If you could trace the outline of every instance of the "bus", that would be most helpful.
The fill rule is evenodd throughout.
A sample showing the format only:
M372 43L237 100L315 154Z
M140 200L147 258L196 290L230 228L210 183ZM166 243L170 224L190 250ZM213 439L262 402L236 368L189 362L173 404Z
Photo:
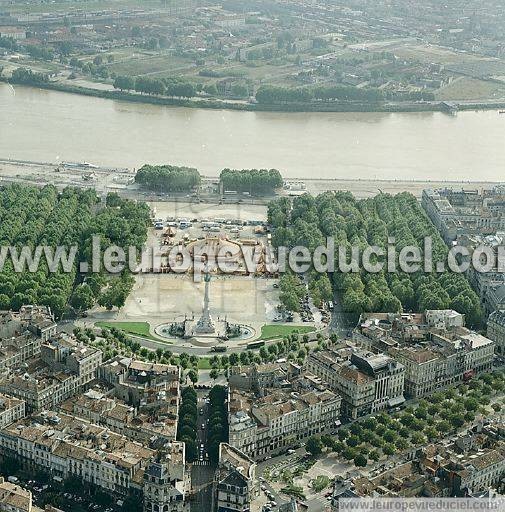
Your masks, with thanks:
M251 342L247 344L246 349L250 350L253 349L261 348L261 347L265 346L265 341L258 340L260 341Z

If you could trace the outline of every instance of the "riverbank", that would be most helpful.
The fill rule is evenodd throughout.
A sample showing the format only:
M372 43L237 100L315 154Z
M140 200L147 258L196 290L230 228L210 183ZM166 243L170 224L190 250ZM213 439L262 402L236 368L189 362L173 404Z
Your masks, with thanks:
M195 209L206 208L206 204L217 205L221 199L219 195L202 197L199 203L187 197L185 193L170 195L141 190L133 183L134 171L129 169L95 166L88 168L76 166L67 166L56 163L15 160L0 157L0 183L21 183L38 186L43 186L51 182L60 189L70 186L85 188L95 188L100 194L114 191L131 199L140 199L152 203L163 216L195 216ZM349 191L359 199L372 197L380 193L396 194L407 191L420 199L424 189L434 189L446 187L462 187L476 189L490 188L503 183L495 181L443 180L417 180L338 178L327 178L293 177L283 176L288 180L303 181L306 187L305 192L315 195L328 191ZM251 218L265 219L265 207L272 198L242 198L239 206L235 201L217 207L216 216L228 217L227 211L231 211L229 218L233 218L238 209L247 211ZM215 180L217 176L201 176L205 182ZM305 191L292 192L297 196ZM289 190L281 193L290 194Z
M501 101L474 102L470 101L434 102L363 103L355 102L344 103L340 102L317 102L274 104L267 104L209 99L189 99L169 97L153 96L117 90L109 90L85 87L57 81L51 81L47 83L35 84L19 84L24 86L82 95L91 97L157 105L191 108L197 108L259 112L280 112L285 113L294 112L382 112L386 113L403 112L442 112L451 114L461 110L496 110L505 108L505 100ZM0 81L8 82L7 78L0 78Z

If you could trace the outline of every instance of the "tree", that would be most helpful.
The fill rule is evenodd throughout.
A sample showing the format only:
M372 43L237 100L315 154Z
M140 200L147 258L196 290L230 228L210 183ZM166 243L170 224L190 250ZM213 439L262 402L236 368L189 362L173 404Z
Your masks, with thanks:
M49 81L48 75L43 73L34 72L31 70L23 68L18 68L13 71L11 75L10 82L15 83L25 84L32 85L38 85L46 83Z
M347 447L342 452L342 456L347 460L352 460L357 456L357 452L355 448Z
M322 453L323 444L322 443L320 438L315 436L312 436L307 440L305 448L307 452L311 454L312 456L316 456Z
M250 359L250 355L249 353L244 351L245 352L241 352L239 358L240 356L240 362L242 365L246 365L250 364L251 360Z
M223 169L220 174L220 182L224 190L231 190L241 192L247 192L253 195L273 195L276 189L281 188L283 184L283 180L281 175L277 169L248 169L241 170Z
M369 458L374 461L378 461L380 459L380 455L378 451L376 450L371 450L369 454Z
M107 288L103 291L99 297L98 302L99 305L109 310L113 309L115 307L119 308L123 307L128 296L131 290L131 285L120 278L118 279L113 279Z
M244 98L242 97L247 97L249 93L247 86L242 84L237 83L233 83L231 88L231 92L232 96L239 97Z
M216 86L213 82L212 84L208 84L203 87L203 91L207 94L211 96L216 96L218 93L218 91Z
M95 296L91 287L87 284L79 284L75 289L70 301L72 306L75 309L81 311L85 311L93 307L95 300Z
M339 430L338 428L337 434L338 438L342 441L344 441L348 435L349 434L348 430L344 428L340 428Z
M408 448L408 443L405 438L400 438L395 441L395 446L400 450L404 450Z
M354 464L358 467L366 467L367 463L367 457L362 454L358 454L354 459Z
M164 192L183 192L190 191L199 186L201 180L199 172L196 169L184 167L178 167L169 165L157 166L144 165L136 174L135 181L142 187L152 190L156 190Z
M390 444L385 444L382 449L384 454L387 455L393 455L395 452L396 451L394 445Z
M195 384L198 380L198 373L196 370L192 369L188 371L188 377L193 384Z
M289 291L280 293L279 299L281 303L288 311L297 312L299 311L299 303L298 299L296 295L293 291Z
M235 366L237 365L239 361L239 357L238 354L234 353L231 353L229 357L229 362L230 366Z
M351 447L355 447L360 443L360 439L359 437L355 435L351 435L346 441L347 445Z
M464 420L464 414L451 414L449 418L449 421L454 428L459 428L463 426L465 421Z
M115 89L120 89L121 91L126 90L134 90L135 88L135 81L132 77L128 76L117 76L114 81L113 85Z
M216 368L212 368L214 369L211 369L209 375L212 380L214 380L218 378L219 374L219 370L216 369Z
M428 440L432 441L438 438L439 436L439 434L435 428L431 427L427 427L424 432Z
M11 301L9 297L5 294L0 294L0 310L9 310L11 306Z
M425 438L423 434L419 432L414 432L411 437L412 443L416 445L421 444L425 441Z
M448 421L444 420L443 420L436 423L435 428L441 433L445 433L449 432L451 427Z
M73 44L69 41L64 41L59 44L59 50L61 54L62 55L66 56L70 55L73 49Z

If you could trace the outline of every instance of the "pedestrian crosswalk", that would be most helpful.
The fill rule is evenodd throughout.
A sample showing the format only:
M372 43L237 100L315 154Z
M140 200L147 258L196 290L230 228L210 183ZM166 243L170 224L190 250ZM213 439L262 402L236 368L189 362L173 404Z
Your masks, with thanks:
M202 461L198 460L193 462L193 465L198 466L210 466L210 461Z

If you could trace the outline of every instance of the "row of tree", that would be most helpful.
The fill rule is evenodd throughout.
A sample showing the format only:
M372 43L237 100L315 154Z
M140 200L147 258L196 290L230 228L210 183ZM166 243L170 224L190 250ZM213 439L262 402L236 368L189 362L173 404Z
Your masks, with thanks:
M186 460L189 462L194 462L198 457L198 446L197 442L198 438L197 434L198 430L197 425L198 421L197 398L196 391L191 387L187 387L182 390L181 397L181 405L179 409L179 416L177 434L177 439L185 443Z
M312 252L319 246L326 246L326 237L333 237L337 248L342 247L346 252L346 261L350 261L353 247L358 248L361 255L367 246L377 246L386 251L388 247L388 240L393 240L397 255L406 246L416 246L423 250L425 236L432 239L434 269L438 262L447 262L448 248L414 196L406 193L396 195L382 194L363 200L357 200L348 192L327 192L316 197L305 194L294 199L282 198L271 202L268 209L268 219L273 228L272 239L273 246L305 246ZM338 249L335 253L335 272L330 274L334 290L341 295L344 310L356 316L365 311L386 312L397 312L402 310L453 309L464 314L469 324L477 328L482 320L482 311L478 297L463 274L447 271L442 273L418 271L413 273L402 272L400 268L395 272L382 271L377 273L366 272L359 264L359 272L339 272ZM312 281L322 279L321 275L311 268L308 273L310 291ZM323 280L320 294L324 297L327 284Z
M0 37L0 47L4 48L10 51L23 51L35 59L39 60L50 61L54 60L54 49L50 46L30 44L26 44L22 46L12 37ZM61 55L68 55L72 48L71 43L63 42L58 45L57 49Z
M167 96L188 98L196 96L197 91L195 85L190 82L176 79L159 78L123 76L117 76L114 81L114 88L124 91L134 91L151 95L163 95Z
M330 101L372 103L377 103L387 100L408 101L417 101L421 100L428 101L434 101L434 93L421 91L420 92L414 91L397 96L395 92L385 92L380 89L371 87L363 88L341 85L296 88L267 85L259 87L256 93L256 100L262 104L270 104L303 103L313 101Z
M307 292L305 284L301 282L292 272L287 272L281 276L279 283L279 288L280 292L279 299L284 308L289 311L296 312L300 311L300 301L303 299Z
M138 171L134 180L146 189L164 192L186 192L192 190L200 185L201 178L198 170L194 168L173 166L168 164L155 166L145 164Z
M220 176L220 181L224 191L248 192L252 195L273 195L277 189L283 186L283 180L279 171L275 169L267 169L235 170L226 168L221 171Z
M216 384L209 393L209 401L210 399L209 410L208 435L207 446L209 455L209 459L213 464L217 464L219 460L219 443L228 442L228 417L226 404L227 396L227 392L225 387Z
M40 85L48 82L49 78L47 74L32 71L31 69L23 68L16 68L12 73L10 80L11 83L14 83L30 85Z

